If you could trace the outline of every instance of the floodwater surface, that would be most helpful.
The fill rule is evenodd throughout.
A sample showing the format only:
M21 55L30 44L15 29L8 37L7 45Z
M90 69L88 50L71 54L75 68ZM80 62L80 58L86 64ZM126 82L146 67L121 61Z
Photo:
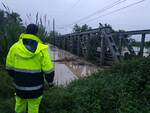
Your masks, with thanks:
M55 46L50 45L49 48L50 46L49 52L50 50L50 56L53 62L55 69L55 79L54 77L55 84L60 85L65 85L72 81L73 80L77 79L81 77L87 76L97 71L98 69L99 68L95 66L95 65L88 62L68 52L54 47Z

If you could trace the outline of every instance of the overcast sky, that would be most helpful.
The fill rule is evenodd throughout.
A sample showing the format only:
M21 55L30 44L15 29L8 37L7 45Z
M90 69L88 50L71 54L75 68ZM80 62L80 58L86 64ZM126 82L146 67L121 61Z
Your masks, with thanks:
M56 24L56 30L62 33L66 33L70 32L72 27L70 24L76 23L77 21L109 5L118 0L0 0L2 2L12 10L19 13L25 24L26 23L35 23L35 16L37 12L44 18L45 14L51 25L50 27L47 23L43 23L46 25L47 29L52 29L52 22L53 18L55 18ZM102 15L108 14L108 13L112 11L126 6L133 3L142 0L123 0L126 1L102 13L100 13L90 17L83 21L78 23L80 25L85 24L85 23L93 27L94 28L99 26L99 22L111 24L114 29L119 30L117 29L131 30L150 29L150 0L146 0L143 2L131 7L125 9L107 16L102 17ZM30 19L25 16L31 14L32 17ZM4 9L1 3L0 4L0 9ZM97 18L98 19L93 19L93 18Z

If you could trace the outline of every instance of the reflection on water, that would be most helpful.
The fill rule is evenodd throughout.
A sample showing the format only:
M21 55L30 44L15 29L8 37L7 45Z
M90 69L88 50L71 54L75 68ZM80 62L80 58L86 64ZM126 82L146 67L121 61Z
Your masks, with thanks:
M150 54L150 48L144 48L143 55L143 56L148 57ZM136 53L137 55L140 50L140 47L133 47L133 48Z
M150 54L150 48L144 48L143 55L143 56L148 57ZM137 56L140 50L140 47L136 47L134 46L133 48L136 54ZM122 52L123 57L125 53L128 52L129 53L128 49L126 48L121 48L123 49Z
M98 68L94 65L82 59L78 59L80 58L66 51L56 48L54 48L54 47L50 45L50 53L51 59L52 59L55 66L55 79L54 79L56 84L61 85L62 85L66 84L75 79L78 79L79 77L83 77L88 75L92 73L97 71Z

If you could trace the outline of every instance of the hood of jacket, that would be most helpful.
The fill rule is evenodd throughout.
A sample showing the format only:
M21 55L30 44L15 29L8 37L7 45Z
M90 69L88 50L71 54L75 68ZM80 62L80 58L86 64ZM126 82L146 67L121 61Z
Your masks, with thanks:
M29 58L33 57L41 52L42 50L47 49L48 49L48 45L43 44L41 40L36 36L31 34L21 34L19 38L19 40L15 45L17 49L17 54L21 57L25 58ZM23 39L28 39L35 40L38 44L37 43L37 47L35 51L36 52L32 52L27 49L23 43Z
M40 39L40 38L35 35L31 34L28 34L22 33L19 38L19 40L22 39L31 39L37 41L39 43L43 43Z

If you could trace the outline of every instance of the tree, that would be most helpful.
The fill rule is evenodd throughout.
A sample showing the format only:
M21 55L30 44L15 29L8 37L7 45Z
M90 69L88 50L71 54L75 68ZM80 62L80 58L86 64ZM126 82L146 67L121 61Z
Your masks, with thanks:
M90 25L85 24L81 26L80 26L76 24L75 24L73 28L73 32L76 33L84 32L92 29L92 27L88 26Z
M75 24L73 28L73 32L77 33L81 31L81 27L76 24Z
M85 24L81 26L81 32L83 32L93 29L91 27L86 24Z
M24 31L25 31L25 27L23 26L22 21L19 14L13 12L0 10L0 59L1 57L0 62L0 64L5 64L5 59L9 49L12 44L17 41L20 34L21 33Z

